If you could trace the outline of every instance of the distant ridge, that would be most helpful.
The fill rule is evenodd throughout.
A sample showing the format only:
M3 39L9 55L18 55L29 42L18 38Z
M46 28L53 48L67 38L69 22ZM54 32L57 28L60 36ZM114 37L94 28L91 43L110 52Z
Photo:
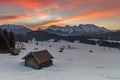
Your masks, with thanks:
M67 25L64 27L53 25L49 27L46 29L44 30L47 32L59 35L66 36L80 35L88 35L101 34L109 32L111 32L111 30L105 29L107 28L97 26L93 24L81 24L78 26L71 26Z
M0 29L2 30L6 30L5 29L9 32L11 31L16 34L25 34L30 31L32 31L30 29L22 25L18 25L10 24L3 24L5 25L0 25Z

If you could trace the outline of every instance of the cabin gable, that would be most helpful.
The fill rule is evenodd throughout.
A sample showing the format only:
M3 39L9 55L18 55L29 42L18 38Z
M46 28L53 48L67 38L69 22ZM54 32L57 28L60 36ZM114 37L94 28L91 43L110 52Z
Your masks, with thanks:
M33 68L39 69L39 67L40 69L39 64L35 58L31 55L25 59L25 66L29 66Z

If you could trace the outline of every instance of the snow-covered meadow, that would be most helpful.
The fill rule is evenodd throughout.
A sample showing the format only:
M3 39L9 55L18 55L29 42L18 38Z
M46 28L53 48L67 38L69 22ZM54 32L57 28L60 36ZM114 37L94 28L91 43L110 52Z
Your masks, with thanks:
M104 47L100 47L97 45L92 45L84 44L76 42L72 43L64 41L53 43L55 42L48 41L50 42L39 42L38 46L34 43L24 43L26 50L22 50L19 56L12 56L9 54L0 54L0 80L120 80L120 50L112 48ZM21 60L21 58L31 51L43 50L46 49L54 56L54 57L53 61L54 65L49 67L38 70L29 67L25 67L24 64L24 60ZM59 49L64 46L65 48L61 54L59 51ZM72 48L69 49L68 46L69 44ZM94 52L89 52L91 50Z

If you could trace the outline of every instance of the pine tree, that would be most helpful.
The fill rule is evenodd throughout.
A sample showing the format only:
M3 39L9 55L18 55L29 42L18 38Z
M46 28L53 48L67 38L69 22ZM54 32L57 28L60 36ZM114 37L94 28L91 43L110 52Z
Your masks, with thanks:
M1 49L3 52L7 52L10 48L8 40L2 31L0 34L0 45Z
M3 41L2 36L2 32L0 30L0 52L4 51L3 50Z
M10 47L14 49L15 49L15 36L13 32L10 32L9 35L9 39Z
M9 46L10 48L9 37L9 32L6 31L6 28L3 32L5 37L6 37L7 41L7 43Z
M4 30L4 34L8 40L9 36L8 34L10 34L5 30L7 29Z

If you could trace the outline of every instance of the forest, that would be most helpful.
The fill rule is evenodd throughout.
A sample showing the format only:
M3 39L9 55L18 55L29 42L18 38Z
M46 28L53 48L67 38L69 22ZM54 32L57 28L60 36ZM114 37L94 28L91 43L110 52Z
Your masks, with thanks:
M15 34L12 32L7 32L6 30L2 31L1 29L0 34L0 53L12 53L15 49L15 40L16 42L15 38Z

